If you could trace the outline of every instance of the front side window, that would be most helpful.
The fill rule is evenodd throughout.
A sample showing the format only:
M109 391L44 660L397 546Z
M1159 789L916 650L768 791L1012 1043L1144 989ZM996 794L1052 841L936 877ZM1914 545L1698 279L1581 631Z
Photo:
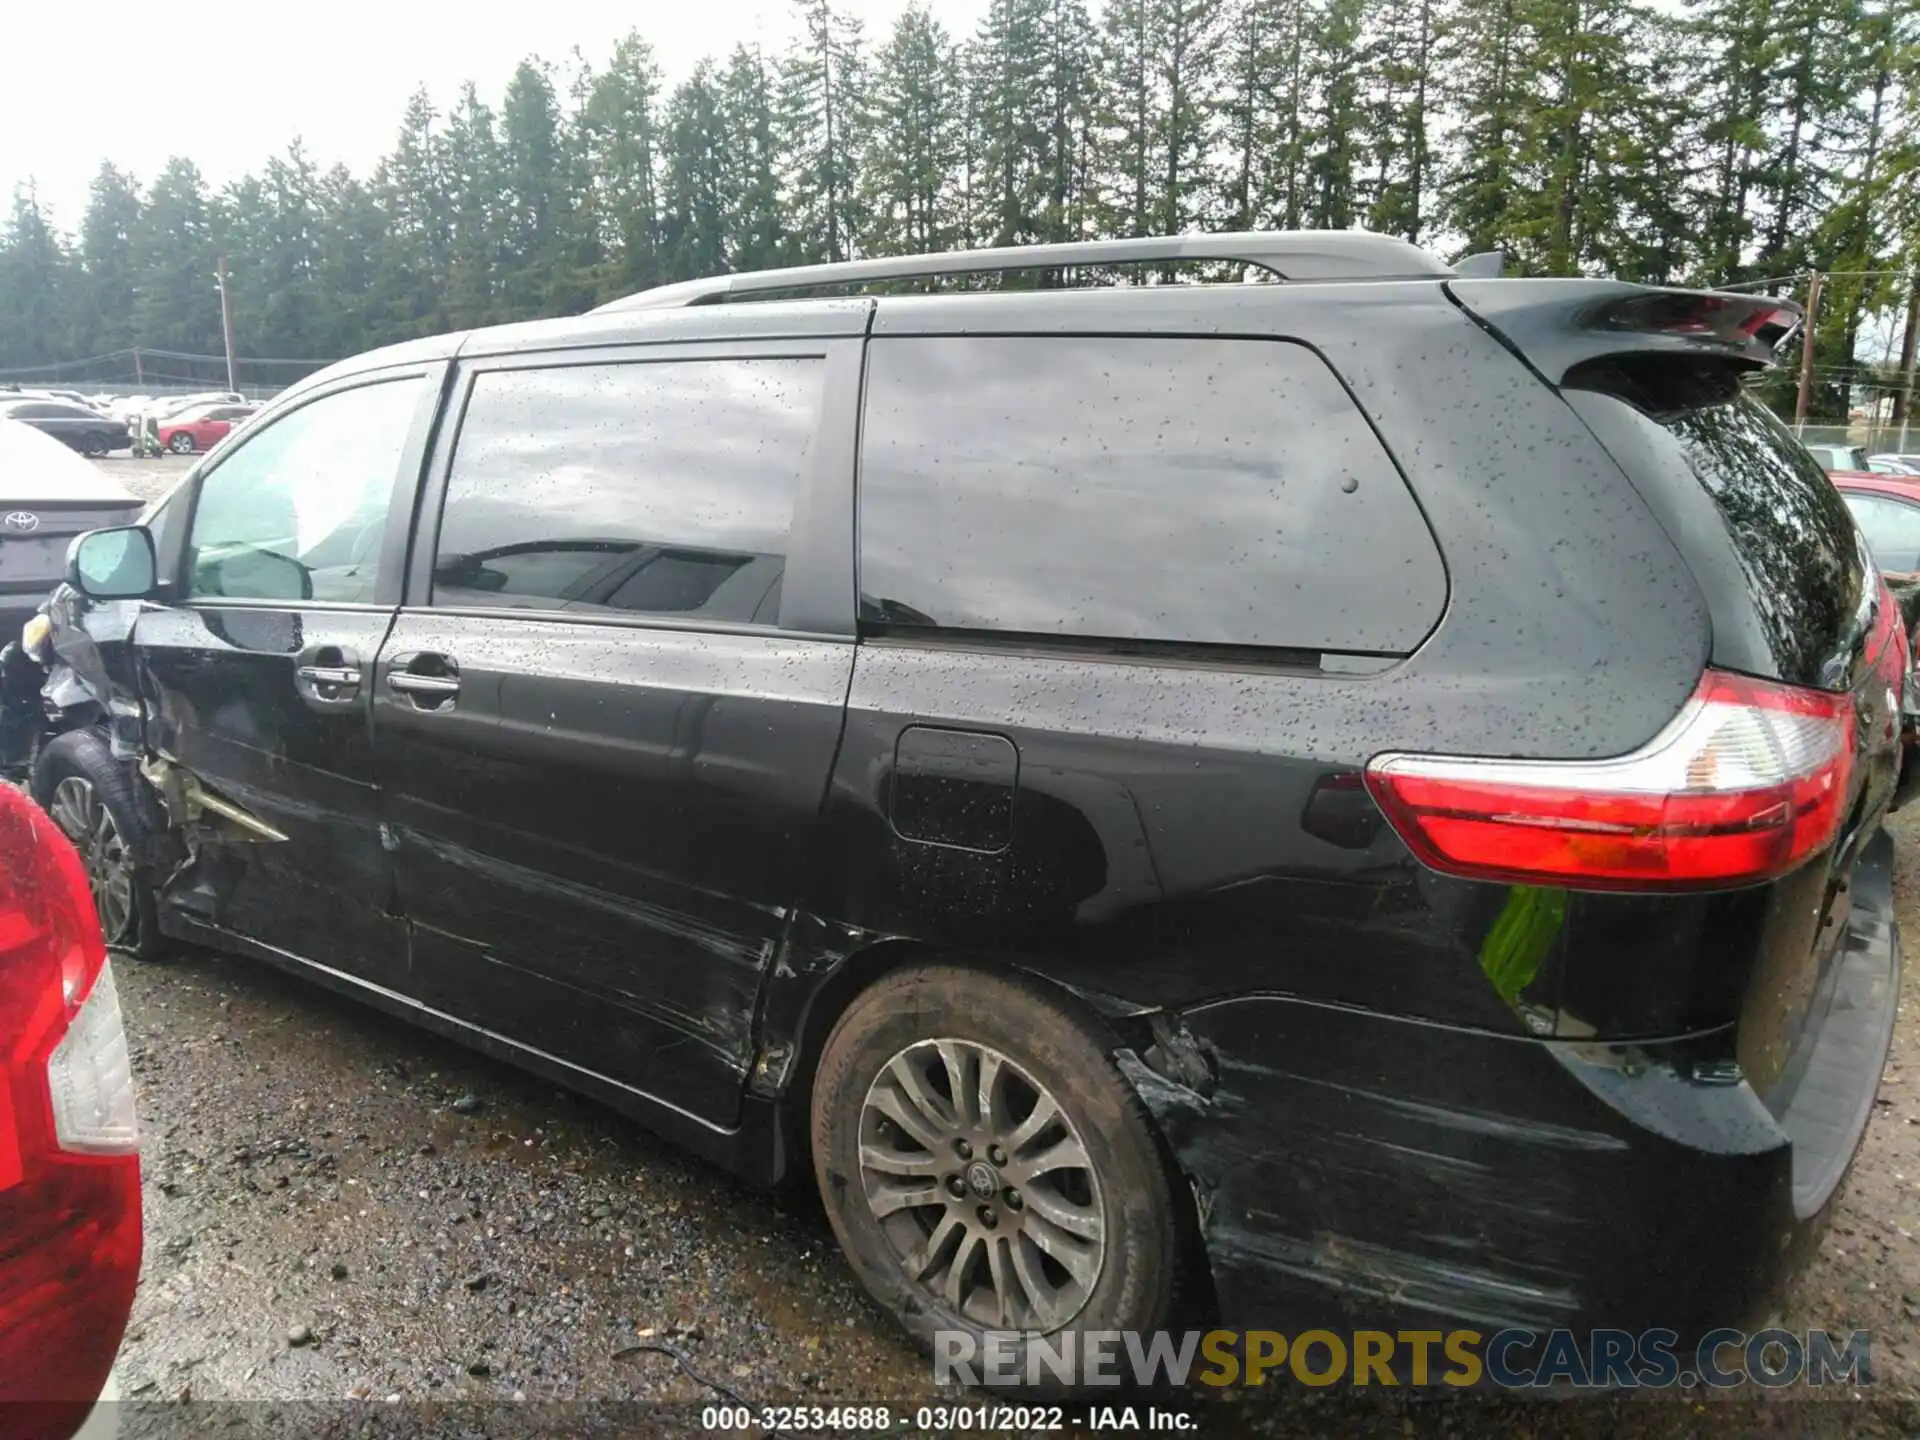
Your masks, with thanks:
M377 583L381 545L399 464L427 384L423 376L375 383L323 396L248 434L203 478L189 539L187 597L371 603Z
M1409 488L1347 392L1318 354L1294 342L1189 338L944 336L871 342L859 482L860 607L867 626L1005 633L1059 640L1389 653L1411 651L1438 620L1447 599L1443 559Z
M1892 575L1910 575L1920 571L1920 508L1894 499L1849 492L1844 495L1845 502L1858 524L1881 572Z
M452 460L436 549L431 604L443 607L508 607L774 625L792 518L820 414L824 366L817 357L634 362L481 372L474 381Z

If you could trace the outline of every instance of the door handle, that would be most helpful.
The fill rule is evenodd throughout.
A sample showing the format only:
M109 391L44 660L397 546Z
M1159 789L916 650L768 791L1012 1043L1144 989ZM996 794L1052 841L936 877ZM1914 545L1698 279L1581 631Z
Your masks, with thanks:
M393 672L388 675L388 683L391 689L401 693L441 697L457 695L461 685L457 678L427 674L418 674L406 672Z
M321 709L334 709L352 705L359 699L363 677L359 657L350 649L336 645L323 644L309 648L298 657L294 674L296 690L308 704Z
M359 670L342 666L336 667L310 665L301 667L296 671L298 678L319 685L358 687L362 678Z
M458 665L451 657L433 652L424 652L396 657L386 672L387 687L405 704L421 711L443 712L453 708L461 687Z

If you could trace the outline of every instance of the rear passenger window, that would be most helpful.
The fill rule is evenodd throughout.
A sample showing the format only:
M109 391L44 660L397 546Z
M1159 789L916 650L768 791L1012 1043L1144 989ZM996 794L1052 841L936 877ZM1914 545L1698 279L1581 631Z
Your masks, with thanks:
M481 372L475 380L455 447L436 549L431 604L444 607L513 607L770 625L776 622L790 526L820 414L823 368L818 357L640 362Z
M1049 336L886 338L871 342L859 488L862 621L873 626L1322 651L1406 653L1438 620L1447 596L1443 560L1414 498L1362 415L1324 362L1305 346L1275 341Z

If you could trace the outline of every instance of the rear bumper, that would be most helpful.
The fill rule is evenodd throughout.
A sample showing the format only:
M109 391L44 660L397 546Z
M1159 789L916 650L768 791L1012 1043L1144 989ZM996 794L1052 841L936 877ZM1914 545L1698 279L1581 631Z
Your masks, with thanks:
M1200 1006L1184 1015L1186 1028L1214 1051L1219 1083L1206 1099L1133 1067L1134 1076L1196 1192L1221 1322L1236 1329L1524 1329L1669 1328L1686 1337L1760 1318L1817 1242L1838 1184L1864 1132L1891 1037L1900 959L1891 898L1890 839L1880 834L1858 866L1850 927L1783 1078L1764 1099L1727 1067L1728 1031L1638 1046L1508 1038L1279 998L1247 997Z

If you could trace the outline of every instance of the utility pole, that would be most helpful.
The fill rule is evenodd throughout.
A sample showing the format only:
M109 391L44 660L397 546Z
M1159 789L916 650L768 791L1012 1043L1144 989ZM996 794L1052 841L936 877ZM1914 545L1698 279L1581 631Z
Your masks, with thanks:
M1822 275L1817 270L1810 275L1809 291L1804 320L1803 352L1795 415L1795 435L1799 436L1803 433L1810 396L1818 308L1822 287Z
M132 350L136 381L135 391L144 391L144 381L141 360L141 352L137 346Z
M1894 418L1899 424L1898 452L1906 454L1909 430L1915 395L1917 344L1920 340L1920 266L1917 266L1911 280L1901 357L1901 370L1904 376L1902 391L1894 396Z
M228 385L229 391L238 393L235 355L234 328L227 281L227 257L223 254L218 258L217 277L221 306Z

